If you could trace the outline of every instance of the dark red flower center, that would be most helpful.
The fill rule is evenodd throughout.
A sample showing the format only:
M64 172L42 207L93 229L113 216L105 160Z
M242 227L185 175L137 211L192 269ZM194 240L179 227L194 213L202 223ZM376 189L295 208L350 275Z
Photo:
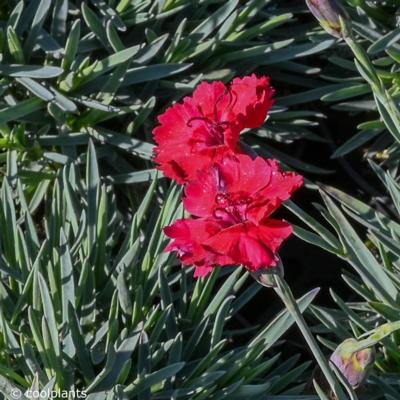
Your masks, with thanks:
M209 144L212 146L224 145L224 132L226 128L226 126L229 126L230 122L219 122L211 125L210 126L210 131Z
M247 220L247 211L249 203L251 203L251 199L247 197L243 196L233 196L229 194L219 193L216 197L216 202L218 206L214 209L214 216L221 220L229 225L233 225L246 222Z
M225 143L225 135L224 135L226 128L232 124L227 121L219 121L215 122L206 117L198 116L200 117L194 117L189 120L187 124L190 128L192 126L191 123L196 120L204 121L206 124L206 129L200 129L197 133L193 135L191 141L193 145L193 150L196 151L202 150L210 147L224 145Z
M229 86L216 100L213 109L213 116L204 116L203 110L199 107L200 116L194 117L187 122L187 127L192 127L192 121L203 121L207 125L205 130L201 129L192 137L193 151L200 151L209 147L219 146L225 144L225 131L234 124L229 121L221 120L219 111L222 106L220 104L228 94L229 98L229 101L227 105L223 107L224 111L229 113L229 112L238 100L236 95Z

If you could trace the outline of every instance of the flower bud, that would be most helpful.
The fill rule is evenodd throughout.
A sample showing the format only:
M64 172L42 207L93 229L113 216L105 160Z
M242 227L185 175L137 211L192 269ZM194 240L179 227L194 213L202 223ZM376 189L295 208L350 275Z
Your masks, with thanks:
M353 388L357 388L362 384L366 377L370 368L373 364L375 360L375 352L374 347L365 348L360 350L359 342L356 340L351 338L346 340L339 345L329 359L340 371L352 386Z
M333 36L339 38L343 37L342 27L340 21L340 17L344 18L348 16L345 10L337 0L306 0L306 4L311 12L319 22L323 29Z
M276 275L282 278L284 277L284 268L280 258L276 255L277 261L277 265L272 267L265 268L261 268L255 271L251 272L251 276L261 285L267 287L276 287L275 277Z

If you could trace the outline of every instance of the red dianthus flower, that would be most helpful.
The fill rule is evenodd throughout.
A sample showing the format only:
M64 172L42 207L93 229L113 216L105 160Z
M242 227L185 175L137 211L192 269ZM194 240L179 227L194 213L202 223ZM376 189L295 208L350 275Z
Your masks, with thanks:
M158 118L160 125L153 130L154 138L158 145L155 149L155 161L166 176L182 184L195 178L198 171L211 165L227 154L241 152L238 148L238 141L241 131L246 128L255 128L261 125L273 103L272 98L274 91L269 84L269 78L265 76L258 78L255 74L241 78L236 78L228 85L218 81L211 83L203 82L196 89L191 97L185 97L182 103L178 103L169 108Z
M301 176L291 172L282 172L275 160L266 160L260 157L253 159L246 155L229 155L217 162L213 166L198 173L197 179L187 184L183 201L186 209L196 218L179 219L171 226L165 228L166 235L174 239L165 251L176 251L184 265L196 265L195 276L205 276L216 266L239 264L252 271L276 265L276 253L282 243L292 232L292 226L284 221L269 218L271 214L304 182Z

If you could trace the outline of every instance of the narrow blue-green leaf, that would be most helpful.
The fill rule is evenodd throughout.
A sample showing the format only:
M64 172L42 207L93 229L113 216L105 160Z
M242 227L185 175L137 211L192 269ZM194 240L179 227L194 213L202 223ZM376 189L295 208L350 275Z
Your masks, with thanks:
M293 226L294 230L294 234L298 237L306 242L319 247L329 252L340 255L341 251L331 246L323 239L319 236L298 226L295 225Z
M48 34L46 30L42 29L37 39L37 47L44 51L49 58L52 58L56 60L60 60L63 57L64 51L63 47L51 36Z
M6 75L12 77L26 77L33 78L48 79L52 78L57 77L63 73L63 69L55 66L29 65L9 64L10 65L2 64L0 67L0 74Z
M324 200L331 214L337 222L347 243L347 248L348 252L354 253L355 258L360 262L353 264L362 278L369 286L373 288L378 297L385 301L394 301L398 295L398 291L383 269L376 260L344 216L339 209L330 198L324 195Z
M146 389L153 386L153 385L161 383L167 379L175 375L184 367L185 363L183 362L179 362L165 367L146 376L142 379L138 379L138 382L135 381L134 383L127 386L124 391L131 398L136 395L140 393Z
M374 55L390 48L393 44L397 43L400 38L400 28L396 28L398 29L391 30L385 35L379 38L379 39L369 46L368 50L367 50L369 54Z
M54 96L47 88L30 78L16 78L15 80L25 87L26 88L33 94L39 98L45 101L52 101L54 98Z
M279 15L273 16L269 19L256 25L252 26L246 26L239 32L232 32L227 38L228 41L234 41L250 39L270 30L283 24L287 21L293 18L293 13L286 13Z
M360 83L358 84L354 84L344 88L336 90L321 97L321 101L332 102L339 101L351 98L365 94L370 92L372 90L368 84Z
M61 285L62 302L62 306L63 322L66 323L68 322L68 308L70 303L75 308L75 289L74 276L73 265L71 255L69 249L68 243L63 230L61 230L60 235L60 257L61 279L62 287Z
M232 295L226 297L222 302L216 314L213 329L211 335L211 340L210 345L212 349L219 343L222 337L223 332L226 319L230 310L231 303L235 297Z
M292 47L272 51L269 53L259 57L256 62L260 65L268 65L275 64L286 61L298 58L309 56L326 50L334 44L335 40L331 39L327 39L322 41L318 43L309 43L290 46Z
M29 59L32 51L36 43L37 38L43 25L52 4L52 0L41 0L38 6L29 31L28 37L25 43L24 50L25 56Z
M23 189L22 185L20 181L18 181L17 186L18 194L22 212L25 219L25 223L27 228L27 232L29 233L29 239L38 249L40 246L39 239L33 219L27 203L25 193Z
M125 24L123 20L120 16L120 13L118 12L114 9L114 5L110 6L105 2L102 0L91 0L92 3L100 12L103 15L112 22L116 29L120 31L125 32L127 29Z
M84 1L81 7L83 17L87 25L90 29L96 36L106 49L112 50L108 41L107 34L106 30L101 21L101 20L91 8L90 9Z
M98 140L102 141L115 146L123 150L127 151L144 159L151 160L153 156L154 145L144 141L121 134L117 132L102 128L96 130L92 129L88 129L89 133Z
M361 220L364 220L367 227L374 226L377 230L383 229L387 231L393 229L400 236L400 225L382 213L374 209L370 206L355 198L335 188L329 186L321 185L322 189L325 191L359 216Z
M192 64L155 64L153 65L134 68L128 70L124 80L121 86L126 86L155 80L175 75L186 70L192 66Z
M221 287L218 291L213 297L210 303L207 308L202 315L207 316L212 315L218 310L220 306L223 302L228 294L232 291L234 285L239 277L241 273L241 269L236 269L228 278Z
M47 159L63 165L70 163L73 160L67 156L66 156L63 154L58 153L54 152L43 152L43 157Z
M106 24L106 30L107 40L114 52L117 52L125 49L125 46L113 24L112 20L108 20Z
M51 89L52 93L53 91L54 97L54 101L63 111L73 113L77 112L77 107L74 102L73 102L68 98L65 96L60 92L52 88Z
M88 350L87 346L84 340L84 336L75 311L72 304L68 304L68 319L72 338L76 351L77 358L83 373L85 379L87 383L91 381L95 378L95 373L92 366L91 362L90 354Z
M206 19L189 34L197 43L205 39L221 24L225 21L236 7L239 2L238 0L232 0L225 3L217 10Z
M339 147L335 151L332 155L331 158L335 159L341 157L342 157L360 147L377 136L382 132L382 129L373 129L369 130L363 130L353 136Z
M230 62L238 60L242 60L254 57L254 60L263 55L279 49L285 48L286 47L293 43L293 39L286 39L281 41L277 41L271 44L256 45L251 47L245 48L227 53L227 54L223 55L223 60L226 62Z
M62 60L61 66L64 71L68 71L70 68L76 56L78 48L80 37L80 20L78 19L74 21L74 22L70 30L66 44L64 56Z
M69 146L84 145L88 144L90 137L89 133L79 132L69 132L69 133L57 135L44 135L38 138L38 142L43 146Z
M168 39L169 35L168 33L159 37L153 41L148 45L139 51L134 57L134 62L140 64L145 64L152 60L151 59L157 55Z
M335 249L341 248L340 241L327 229L315 219L290 200L283 204L287 208L317 233L326 242Z
M122 50L107 57L101 60L99 60L91 71L88 77L87 82L94 79L117 66L133 58L141 48L141 45L136 45L123 50Z
M100 178L96 154L95 148L93 142L89 141L87 156L86 173L87 198L88 232L88 254L91 250L95 244L97 216L98 196L99 196L98 192L99 190Z
M38 271L38 279L40 291L41 299L42 300L44 316L46 320L48 326L49 332L51 339L52 349L57 357L60 357L60 347L59 343L58 332L53 304L48 287L41 273Z
M349 87L349 83L338 83L336 84L332 84L319 87L303 92L292 94L282 97L278 97L277 100L278 105L282 105L286 106L298 104L303 104L311 101L320 99L327 94L335 92Z
M10 26L8 26L7 31L7 40L8 46L10 53L16 62L20 64L24 64L24 56L22 48L21 43L14 29Z
M19 23L21 19L21 16L23 12L24 8L24 0L20 0L15 6L11 12L8 18L7 25L11 27L17 32L17 28L19 27Z
M329 396L324 392L315 379L313 379L313 384L316 391L320 399L321 400L329 400Z
M261 341L265 343L265 347L269 348L293 325L294 321L291 315L287 310L283 310L263 329L259 333L249 344L249 346L254 347ZM297 300L298 305L301 312L304 312L305 310L311 303L320 290L321 289L317 288L310 291Z
M95 380L91 383L87 389L89 393L94 390L98 391L112 388L115 384L115 382L118 378L125 364L130 360L139 340L141 331L139 330L134 332L124 340L122 342L116 349L109 353L106 364L103 370L96 376Z
M51 36L57 40L61 42L60 43L64 41L65 36L67 27L66 28L67 23L66 23L68 16L68 11L69 7L68 0L56 0L55 5L53 9L53 15L51 27Z
M45 103L40 99L35 98L33 99L23 100L15 105L4 108L0 111L0 125L10 121L15 121L32 113L41 109Z

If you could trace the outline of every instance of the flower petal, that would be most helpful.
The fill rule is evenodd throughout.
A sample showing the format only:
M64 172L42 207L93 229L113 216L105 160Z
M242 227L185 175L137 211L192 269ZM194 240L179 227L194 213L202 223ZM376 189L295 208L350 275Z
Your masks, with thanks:
M234 106L232 108L232 112L243 128L255 128L262 125L266 118L267 114L274 102L272 98L274 94L274 89L270 86L270 82L268 76L263 76L259 78L254 74L241 78L235 78L231 84L230 88L235 98Z
M268 162L271 166L271 170L272 170L270 183L261 190L257 195L259 200L269 199L263 212L264 217L269 215L281 205L283 201L287 200L291 197L292 193L302 186L304 181L302 176L291 172L282 172L277 161L269 159Z
M199 109L204 117L208 118L213 121L221 121L223 117L223 113L225 112L230 101L230 97L226 85L220 81L216 81L211 83L203 82L199 84L193 93L192 99L186 97L185 101L189 101Z
M258 269L276 265L276 257L271 249L258 238L257 229L253 224L246 223L232 226L219 232L211 237L205 242L204 247L214 252L221 257L216 258L219 265L232 264L241 264L253 271Z
M274 219L267 219L261 224L257 226L257 237L269 248L274 252L278 250L284 240L288 238L293 232L293 228L290 224L285 221L278 220Z
M196 278L200 277L204 277L211 273L214 267L209 265L198 265L200 266L195 266L194 277Z
M204 263L207 258L208 253L202 245L205 241L220 230L219 225L212 221L201 219L194 219L189 218L185 219L178 219L173 225L165 227L164 230L165 234L174 240L165 248L165 252L175 251L184 265L189 265L196 264L200 265Z
M218 167L214 166L209 169L202 171L198 174L197 179L187 184L185 191L185 197L183 198L183 202L187 211L188 211L193 215L200 217L205 217L212 216L217 193L218 195L219 177L219 172Z
M221 171L221 175L226 183L227 189L230 192L237 192L246 193L249 195L256 193L270 183L272 171L270 164L266 160L261 157L257 157L253 160L250 156L243 154L238 154L234 156L227 155L218 163Z

